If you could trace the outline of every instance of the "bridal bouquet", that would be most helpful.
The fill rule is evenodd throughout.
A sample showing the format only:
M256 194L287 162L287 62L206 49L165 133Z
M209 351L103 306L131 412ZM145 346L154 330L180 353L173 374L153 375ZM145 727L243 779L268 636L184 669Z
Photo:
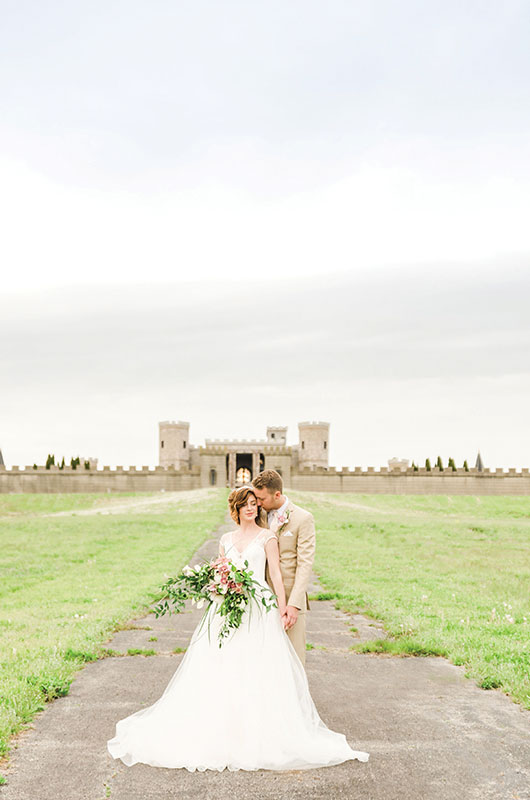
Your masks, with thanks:
M253 573L248 567L248 561L244 561L244 567L238 567L225 557L219 557L211 561L191 567L187 564L180 574L168 580L161 588L165 593L165 597L153 608L157 618L166 613L179 613L184 609L186 600L190 599L199 609L208 604L202 622L207 618L211 606L216 605L215 613L224 618L218 636L220 648L224 639L240 626L247 607L251 610L251 604L255 603L267 612L277 604L275 595L268 587L264 587L252 577Z

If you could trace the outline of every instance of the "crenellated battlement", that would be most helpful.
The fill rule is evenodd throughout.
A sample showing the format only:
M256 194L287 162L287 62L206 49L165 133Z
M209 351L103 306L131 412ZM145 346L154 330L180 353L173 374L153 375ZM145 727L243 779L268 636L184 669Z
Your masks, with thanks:
M305 466L300 469L300 474L336 475L389 475L397 477L403 476L414 477L463 477L467 476L484 477L498 476L503 477L526 477L530 475L530 468L501 468L480 470L473 468L466 470L458 467L455 471L446 467L441 470L437 467L433 467L429 470L422 468L415 470L409 466L406 470L396 468L366 466L368 467L355 466L354 468L344 467L340 469L333 467L328 468L312 466Z
M236 440L210 439L205 439L206 446L217 446L224 447L228 446L233 447L237 447L241 446L243 448L248 445L253 446L261 445L265 447L269 445L266 440L260 439Z
M211 443L213 444L198 447L197 450L199 453L199 455L226 455L226 448L219 444Z
M0 472L7 473L30 473L34 475L41 474L55 474L60 475L64 474L80 476L85 475L85 476L123 474L139 474L162 472L167 472L189 474L189 473L196 474L200 471L198 467L182 467L178 469L172 467L152 466L132 466L126 467L119 465L115 467L103 466L93 469L87 470L82 467L73 468L69 466L62 469L55 465L48 468L44 466L37 466L37 468L31 465L22 467L14 465L9 468L4 466L0 466Z
M337 475L357 475L361 474L418 477L463 477L468 476L479 477L526 477L530 475L530 468L497 468L493 469L485 468L481 470L474 468L467 470L460 468L453 470L449 468L440 469L435 466L431 470L421 467L415 470L409 466L406 470L386 467L356 466L352 468L345 466L340 468L328 467L305 466L298 471L302 474ZM201 471L199 466L186 466L178 468L171 466L138 466L132 465L127 467L120 465L113 467L106 465L101 466L96 469L86 469L79 465L76 470L69 465L61 469L56 464L48 468L43 465L8 466L0 465L0 473L63 474L77 475L126 474L168 472L190 474L197 474ZM267 454L289 456L291 451L288 447L268 445ZM200 446L198 450L206 453L224 454L223 446L213 447Z

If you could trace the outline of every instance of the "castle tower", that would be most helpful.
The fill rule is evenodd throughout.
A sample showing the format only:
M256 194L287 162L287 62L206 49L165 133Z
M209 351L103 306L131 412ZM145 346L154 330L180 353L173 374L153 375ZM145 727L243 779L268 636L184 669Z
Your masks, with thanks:
M303 422L298 424L299 430L299 446L298 451L300 468L315 466L327 468L329 463L329 423L325 422Z
M279 445L284 446L286 445L287 431L287 427L275 426L267 426L267 443L273 445Z
M163 467L174 467L177 469L190 466L189 422L164 421L159 423L159 465Z

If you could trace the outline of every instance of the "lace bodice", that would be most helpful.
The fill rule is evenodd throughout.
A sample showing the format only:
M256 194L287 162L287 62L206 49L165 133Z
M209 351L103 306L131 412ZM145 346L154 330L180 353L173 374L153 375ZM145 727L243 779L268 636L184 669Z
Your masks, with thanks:
M265 582L265 571L266 559L265 546L270 539L276 538L276 534L272 531L268 529L264 529L259 533L240 551L234 539L237 541L239 532L237 529L224 534L219 541L223 548L225 556L238 565L248 561L249 569L253 570L254 578L261 582Z

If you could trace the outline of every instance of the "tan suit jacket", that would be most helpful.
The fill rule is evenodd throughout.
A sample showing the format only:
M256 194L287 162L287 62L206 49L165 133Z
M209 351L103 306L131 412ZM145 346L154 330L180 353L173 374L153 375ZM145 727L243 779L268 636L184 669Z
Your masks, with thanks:
M287 508L289 515L289 520L277 533L279 543L280 561L280 567L286 594L287 605L293 606L302 611L309 609L307 590L311 577L315 551L315 527L313 515L309 512L289 501ZM267 564L266 573L266 580L273 589ZM267 515L264 518L266 524Z

